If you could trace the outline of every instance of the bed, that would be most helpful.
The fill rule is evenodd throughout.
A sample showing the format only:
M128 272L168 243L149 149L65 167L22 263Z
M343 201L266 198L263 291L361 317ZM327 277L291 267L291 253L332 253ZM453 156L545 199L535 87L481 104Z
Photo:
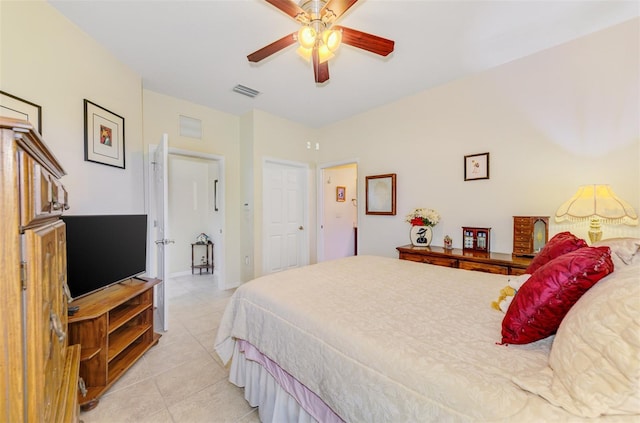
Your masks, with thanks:
M541 421L588 421L595 417L603 421L637 421L640 404L640 253L640 240L626 239L605 247L610 269L568 309L556 334L523 344L505 343L504 314L489 305L510 281L509 276L461 270L382 257L358 256L326 262L261 277L237 288L223 315L214 346L222 361L230 367L229 381L245 389L245 397L252 406L258 406L261 422L316 422ZM524 297L524 284L512 302ZM551 265L545 264L532 274L536 276ZM626 254L622 261L616 251ZM553 264L558 257L546 258Z

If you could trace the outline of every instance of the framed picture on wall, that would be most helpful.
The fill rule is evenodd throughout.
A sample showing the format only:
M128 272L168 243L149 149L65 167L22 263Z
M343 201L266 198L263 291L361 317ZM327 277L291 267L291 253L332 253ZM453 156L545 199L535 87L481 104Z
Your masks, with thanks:
M483 179L489 179L489 153L481 153L483 154L468 155L464 156L464 181Z
M386 174L382 175L367 176L365 179L366 181L365 191L366 197L366 214L371 215L396 215L396 174Z
M3 116L27 121L32 124L35 129L42 135L42 115L40 106L0 90L0 116Z
M342 186L337 186L336 189L336 201L339 202L344 202L346 197L346 187Z
M90 161L106 165L125 169L125 145L124 118L112 112L85 99L84 104L85 132L85 161Z

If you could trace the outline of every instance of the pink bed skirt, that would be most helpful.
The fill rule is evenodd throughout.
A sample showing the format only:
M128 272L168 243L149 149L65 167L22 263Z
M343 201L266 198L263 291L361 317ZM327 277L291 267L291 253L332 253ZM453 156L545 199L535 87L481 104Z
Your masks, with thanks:
M243 340L236 340L231 363L229 379L231 383L244 388L245 392L245 398L251 406L257 406L261 422L295 422L299 423L328 422L342 423L344 421L316 395L248 342Z

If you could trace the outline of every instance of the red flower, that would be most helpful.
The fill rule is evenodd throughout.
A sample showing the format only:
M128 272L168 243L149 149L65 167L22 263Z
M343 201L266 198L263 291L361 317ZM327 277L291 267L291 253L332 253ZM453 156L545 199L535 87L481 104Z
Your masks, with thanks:
M423 219L419 217L416 217L412 219L411 222L410 222L412 226L424 226L424 224Z

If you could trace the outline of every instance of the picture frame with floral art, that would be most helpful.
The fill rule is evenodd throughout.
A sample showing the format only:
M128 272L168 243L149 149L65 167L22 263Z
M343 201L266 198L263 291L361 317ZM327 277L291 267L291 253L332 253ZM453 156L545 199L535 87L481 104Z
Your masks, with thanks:
M467 181L472 180L489 179L489 152L480 154L466 155L464 157L464 180Z
M84 101L85 147L85 161L89 161L115 167L125 169L125 122L124 118L86 99Z

